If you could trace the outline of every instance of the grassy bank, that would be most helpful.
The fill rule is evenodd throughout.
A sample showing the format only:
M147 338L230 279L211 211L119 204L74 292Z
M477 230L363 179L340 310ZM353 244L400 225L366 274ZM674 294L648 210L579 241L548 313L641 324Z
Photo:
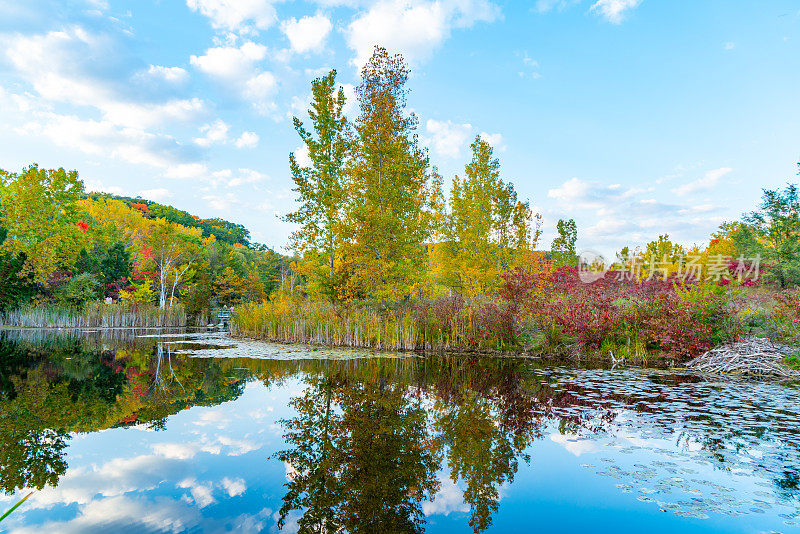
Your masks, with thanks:
M574 269L563 268L550 272L531 274L518 270L503 274L503 285L499 294L466 300L457 295L409 302L394 306L369 306L362 304L335 305L282 296L262 303L251 303L237 308L232 319L232 334L280 342L372 348L383 350L435 350L458 351L483 350L525 351L529 353L597 356L606 359L630 359L665 358L677 361L688 359L723 343L737 340L743 334L770 325L776 339L788 341L800 321L800 292L775 292L770 304L748 298L747 289L707 283L686 284L676 280L628 281L611 273L605 278L589 284L580 282Z
M163 327L187 327L187 316L183 305L176 305L169 308L161 309L151 305L134 305L118 303L90 302L81 308L52 305L30 306L0 314L0 325L16 327L51 328L140 328Z

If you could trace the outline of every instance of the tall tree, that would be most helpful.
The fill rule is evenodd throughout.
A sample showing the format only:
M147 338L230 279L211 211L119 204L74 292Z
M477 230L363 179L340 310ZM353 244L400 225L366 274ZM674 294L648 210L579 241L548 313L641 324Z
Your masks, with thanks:
M372 56L362 68L362 80L357 89L360 114L355 124L354 155L347 169L348 202L345 225L347 278L344 293L351 297L366 297L384 299L397 299L406 296L423 277L425 270L425 253L423 244L429 235L430 218L428 212L428 159L424 150L420 148L416 131L418 121L415 115L405 111L408 91L405 86L410 72L401 55L390 56L384 48L376 47Z
M496 286L499 281L499 272L510 267L521 253L529 251L538 238L538 226L532 234L532 221L539 221L533 215L528 202L519 201L513 185L500 179L500 163L493 153L493 147L478 136L471 145L472 159L466 166L464 179L455 178L451 192L451 212L445 228L446 244L443 248L445 269L445 283L469 294L483 293Z
M552 264L559 266L576 266L578 263L578 258L576 253L577 227L575 222L572 218L566 221L560 219L557 224L557 236L553 241L551 248Z
M312 104L308 112L313 130L309 132L298 118L294 117L293 124L307 150L310 166L304 167L299 163L294 153L289 155L291 172L300 205L298 210L287 215L285 219L301 226L290 236L295 250L304 257L311 272L305 273L313 290L334 301L338 292L335 263L341 227L340 221L345 197L342 181L342 172L347 152L347 136L348 124L343 112L345 97L342 87L336 88L336 71L332 70L329 74L312 82ZM325 258L325 262L320 262L319 258Z

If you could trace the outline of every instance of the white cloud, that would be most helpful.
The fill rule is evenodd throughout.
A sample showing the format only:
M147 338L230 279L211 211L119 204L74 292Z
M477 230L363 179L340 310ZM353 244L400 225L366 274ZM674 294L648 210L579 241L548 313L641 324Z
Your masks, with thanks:
M205 54L200 56L192 55L189 62L203 72L211 76L216 77L228 82L233 81L240 82L250 77L256 63L265 58L267 51L266 46L248 41L239 46L220 46L207 49Z
M265 180L267 176L257 171L251 169L241 168L237 177L230 179L227 185L230 187L236 187L244 184L257 183Z
M186 179L195 179L200 178L206 175L208 170L205 164L199 163L189 163L185 164L181 164L168 168L164 174L167 178Z
M215 122L205 125L200 128L201 133L206 134L202 137L194 138L195 143L200 146L206 148L215 143L222 143L226 141L228 135L229 127L225 122L218 118Z
M169 199L173 197L172 192L167 189L163 188L157 188L153 189L142 190L137 193L137 195L152 201L158 202L162 202Z
M297 162L300 167L310 167L313 163L310 157L309 150L307 146L304 144L296 148L294 152L295 157Z
M724 49L727 50L733 50L735 47L735 43L733 42L726 42L724 45Z
M262 101L273 93L277 86L277 80L273 74L269 72L263 72L248 80L246 84L245 93L250 99L257 102Z
M472 132L472 126L469 124L456 124L450 121L440 121L432 119L428 119L426 123L426 130L431 137L429 141L436 153L442 156L452 158L458 158L461 154L461 150L467 142Z
M221 485L231 498L242 494L246 491L246 485L245 480L241 478L231 479L226 477L221 480Z
M277 18L274 6L270 0L187 0L187 6L193 11L198 11L209 19L213 28L220 30L236 31L244 33L248 33L257 29L261 30L266 29L273 25Z
M680 196L685 196L693 193L710 190L717 186L721 178L730 173L732 169L728 167L723 167L706 172L704 176L696 180L672 189L672 192Z
M481 132L480 138L490 145L495 149L501 151L505 151L506 147L504 143L503 136L499 133L495 133L491 134L486 132Z
M237 148L254 148L257 146L260 139L258 135L254 132L249 131L245 131L236 139L235 144Z
M162 80L173 83L178 83L186 81L188 74L186 70L180 67L168 67L156 65L150 65L147 71L148 75L153 78Z
M400 53L412 64L426 60L449 36L453 29L468 28L479 22L492 22L500 16L500 8L488 0L438 0L434 1L420 0L381 0L371 5L366 11L360 12L345 30L347 44L355 53L352 63L360 69L372 53L375 45L383 46L392 53Z
M298 53L304 53L314 51L319 51L323 46L332 28L332 24L326 16L321 14L311 16L305 16L298 20L293 17L285 21L281 25L281 29L288 39L292 50Z
M624 19L627 11L636 8L641 2L641 0L599 0L591 6L591 11L598 13L613 24L620 24Z
M271 99L278 84L276 77L271 72L259 70L258 63L266 57L267 50L266 46L248 41L238 47L227 45L209 48L203 56L190 56L190 63L203 72L217 79L226 86L232 86L239 96L250 102L257 111L264 113L274 110L275 106Z
M199 508L203 508L216 502L216 501L212 493L212 487L210 483L201 484L192 478L188 478L179 482L175 487L188 489L191 495L191 499L185 499L189 502L193 502L197 504Z

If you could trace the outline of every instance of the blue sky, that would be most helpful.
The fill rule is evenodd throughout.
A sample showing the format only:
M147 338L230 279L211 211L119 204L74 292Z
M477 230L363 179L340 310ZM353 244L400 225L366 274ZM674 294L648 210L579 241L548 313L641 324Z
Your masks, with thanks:
M317 2L262 0L110 0L32 1L0 0L0 167L16 172L29 163L78 169L89 189L144 196L207 217L221 217L247 225L255 240L283 250L292 227L278 218L293 207L287 155L301 144L290 123L291 115L305 116L311 79L335 67L348 95L358 82L358 67L376 43L405 55L413 68L409 104L420 118L419 134L445 177L463 173L470 140L481 134L495 145L504 174L543 216L545 232L539 247L548 248L557 218L574 217L578 223L580 247L609 253L627 244L636 246L666 232L685 244L702 243L719 224L755 207L762 187L774 188L795 180L800 147L800 1L541 0L537 2L494 3L489 0L321 0Z

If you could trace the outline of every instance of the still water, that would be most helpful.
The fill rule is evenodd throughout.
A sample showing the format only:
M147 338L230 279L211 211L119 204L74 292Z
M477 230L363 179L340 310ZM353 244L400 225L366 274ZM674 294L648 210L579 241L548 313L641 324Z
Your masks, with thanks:
M665 370L549 365L542 361L465 356L446 358L293 347L233 340L224 334L101 332L59 334L39 331L1 331L0 336L0 506L3 512L33 489L32 497L0 524L8 532L583 532L798 532L800 521L800 384L707 378Z

